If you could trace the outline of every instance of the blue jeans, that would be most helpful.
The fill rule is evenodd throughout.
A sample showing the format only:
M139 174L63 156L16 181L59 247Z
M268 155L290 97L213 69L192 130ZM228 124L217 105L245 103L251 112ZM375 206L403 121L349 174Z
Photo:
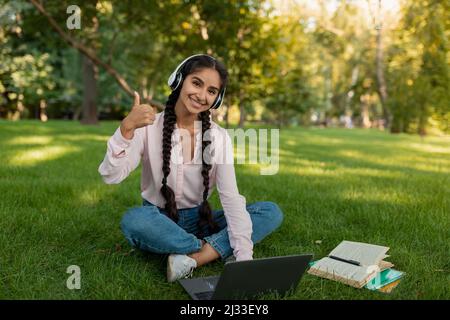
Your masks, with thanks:
M129 243L134 247L155 253L164 254L188 254L199 251L202 246L202 242L195 235L198 231L197 223L199 219L198 214L198 207L183 209L178 209L179 219L177 224L168 217L164 209L160 208L144 199L143 206L130 208L123 217L120 225L121 229ZM283 219L283 215L278 205L272 202L264 201L266 202L256 202L246 206L253 224L253 230L251 238L254 244L259 242L280 226ZM233 250L230 245L227 229L227 225L223 210L215 210L213 213L213 219L218 224L220 231L213 234L207 233L203 240L210 244L220 255L222 259L225 259L233 254Z

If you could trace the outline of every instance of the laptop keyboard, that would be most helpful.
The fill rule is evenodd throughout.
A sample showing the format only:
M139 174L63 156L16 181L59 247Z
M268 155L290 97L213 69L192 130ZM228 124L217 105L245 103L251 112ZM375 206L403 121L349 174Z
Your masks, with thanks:
M194 293L195 297L200 300L211 300L214 292L212 291L206 291L208 292L204 292Z

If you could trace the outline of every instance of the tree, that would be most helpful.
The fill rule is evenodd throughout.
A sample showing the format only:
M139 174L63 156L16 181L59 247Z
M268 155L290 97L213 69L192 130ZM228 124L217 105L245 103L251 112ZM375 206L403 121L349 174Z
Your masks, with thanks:
M88 43L86 44L72 36L61 28L59 23L53 17L51 13L38 0L30 0L31 2L48 21L52 27L61 37L65 41L83 54L83 78L85 85L83 103L83 118L82 123L89 124L93 124L97 123L97 113L95 101L96 99L96 90L97 66L104 68L110 75L114 77L123 90L125 90L128 95L133 96L133 91L128 83L122 75L113 67L97 56L96 52L100 46L98 32L98 20L97 16L98 4L90 1L83 2L84 13L83 16L83 21L86 26L81 33L83 38ZM149 103L159 108L164 108L159 102L150 100ZM61 8L61 2L59 7L55 9Z
M398 93L391 98L390 104L394 114L392 132L416 132L422 135L426 134L430 119L435 119L442 130L448 131L450 115L450 76L448 60L449 5L445 2L437 1L416 1L408 4L404 9L404 13L399 31L389 54L389 77L393 92Z

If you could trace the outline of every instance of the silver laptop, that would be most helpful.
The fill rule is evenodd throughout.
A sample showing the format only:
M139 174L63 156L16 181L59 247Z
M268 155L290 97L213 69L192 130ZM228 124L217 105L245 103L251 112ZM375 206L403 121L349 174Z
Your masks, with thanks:
M293 293L313 256L312 254L306 254L302 255L295 255L265 258L243 261L226 263L223 271L220 276L201 277L190 279L182 279L178 280L190 296L195 300L214 300L237 299L253 299L264 294L273 294L277 297L283 297L291 291Z

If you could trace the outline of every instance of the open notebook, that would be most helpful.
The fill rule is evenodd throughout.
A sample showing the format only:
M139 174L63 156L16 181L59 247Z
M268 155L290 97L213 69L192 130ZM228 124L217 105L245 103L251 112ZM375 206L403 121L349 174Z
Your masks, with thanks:
M361 288L381 271L393 267L392 263L382 260L387 257L386 253L390 248L381 246L358 242L346 241L342 241L328 256L321 259L314 263L308 271L308 273L321 277L341 282L357 288Z

